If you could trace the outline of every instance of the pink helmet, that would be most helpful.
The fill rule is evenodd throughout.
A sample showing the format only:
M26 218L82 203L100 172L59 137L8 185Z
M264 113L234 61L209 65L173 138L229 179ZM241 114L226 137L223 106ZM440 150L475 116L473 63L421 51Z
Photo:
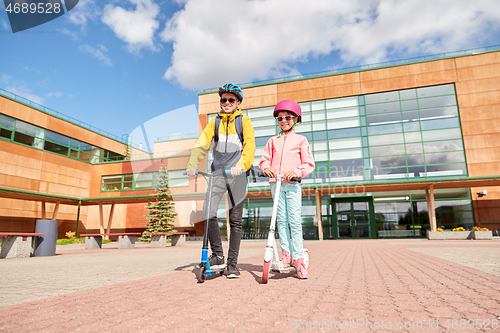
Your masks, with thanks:
M290 112L294 114L298 117L297 122L298 123L302 122L301 121L301 117L302 113L301 112L301 108L299 104L293 101L289 100L283 100L278 103L274 109L273 116L276 117L280 111L286 111Z

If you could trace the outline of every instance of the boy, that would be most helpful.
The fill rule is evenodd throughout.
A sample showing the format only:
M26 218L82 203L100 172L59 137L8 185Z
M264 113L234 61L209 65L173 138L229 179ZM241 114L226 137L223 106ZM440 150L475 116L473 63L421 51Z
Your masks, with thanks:
M213 185L208 232L212 254L209 259L210 268L214 270L224 268L224 258L217 216L219 203L223 195L228 192L230 208L229 212L230 236L229 249L227 259L227 278L239 278L240 272L236 266L239 252L242 229L242 218L244 199L246 195L247 181L245 172L252 167L255 151L255 143L254 130L249 117L242 114L239 107L243 99L243 94L240 87L229 82L219 89L220 103L221 110L217 117L213 118L205 128L193 150L186 171L188 176L195 175L197 167L210 148L212 140L214 140L214 159L211 167L213 176ZM238 123L242 125L242 133L238 133ZM231 170L231 175L226 175L224 170ZM205 198L204 212L207 208L206 203L208 198ZM218 126L218 133L214 132Z

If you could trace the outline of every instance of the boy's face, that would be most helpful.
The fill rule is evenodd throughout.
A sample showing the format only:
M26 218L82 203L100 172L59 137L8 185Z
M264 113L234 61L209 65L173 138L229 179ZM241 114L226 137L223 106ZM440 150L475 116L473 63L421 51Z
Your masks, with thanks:
M234 94L230 93L223 93L221 96L220 103L222 111L226 113L231 113L235 111L239 106L241 103Z
M295 122L296 118L294 114L290 112L284 111L280 111L277 116L276 118L280 127L283 131L287 131L291 129ZM289 120L286 119L289 118ZM281 120L281 121L278 120L282 119Z

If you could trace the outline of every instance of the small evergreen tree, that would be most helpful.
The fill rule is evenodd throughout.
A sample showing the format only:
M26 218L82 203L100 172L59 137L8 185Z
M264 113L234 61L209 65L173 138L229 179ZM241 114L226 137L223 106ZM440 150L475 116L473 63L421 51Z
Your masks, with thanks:
M167 171L163 162L157 176L156 191L156 201L151 203L147 207L148 213L144 216L148 218L147 228L142 235L141 240L150 242L151 238L150 233L177 232L173 229L175 219L177 216L174 203L170 198Z

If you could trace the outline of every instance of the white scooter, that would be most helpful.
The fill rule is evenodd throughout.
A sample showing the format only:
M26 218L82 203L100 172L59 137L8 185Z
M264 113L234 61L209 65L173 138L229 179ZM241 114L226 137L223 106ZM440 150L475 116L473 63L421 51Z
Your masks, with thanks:
M278 175L276 178L276 186L273 204L272 216L271 221L267 244L265 249L264 256L263 268L262 283L266 284L268 283L269 273L272 269L275 272L284 273L289 272L295 269L292 265L286 266L280 261L276 244L275 231L280 190L281 186L282 176ZM309 254L307 249L303 249L303 254L304 264L307 270L309 264ZM299 177L290 179L293 181L302 182ZM259 173L259 176L263 176L267 177L267 175L263 173ZM280 236L285 238L285 235Z

